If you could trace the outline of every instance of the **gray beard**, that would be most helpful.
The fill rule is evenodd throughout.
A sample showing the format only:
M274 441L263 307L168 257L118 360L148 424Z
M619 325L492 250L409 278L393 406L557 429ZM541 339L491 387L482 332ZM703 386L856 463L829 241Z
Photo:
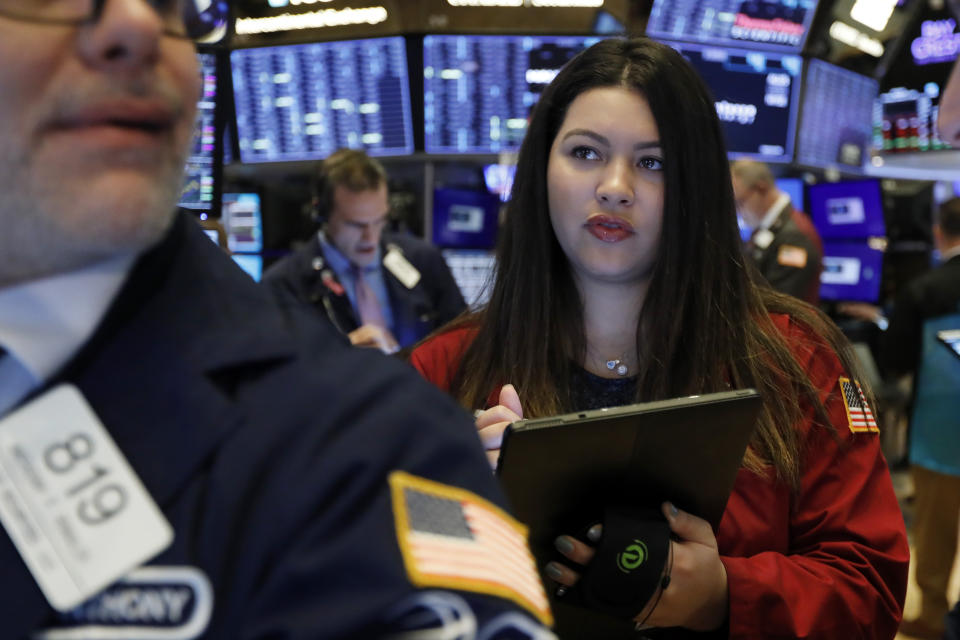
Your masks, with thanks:
M66 273L115 256L138 253L158 242L172 223L181 177L179 172L162 171L166 176L157 176L152 186L139 194L134 203L117 201L123 196L115 194L94 195L87 193L75 193L78 189L59 191L53 183L54 177L45 179L29 169L29 164L9 162L0 157L0 167L18 167L0 179L0 267L0 288L60 273Z

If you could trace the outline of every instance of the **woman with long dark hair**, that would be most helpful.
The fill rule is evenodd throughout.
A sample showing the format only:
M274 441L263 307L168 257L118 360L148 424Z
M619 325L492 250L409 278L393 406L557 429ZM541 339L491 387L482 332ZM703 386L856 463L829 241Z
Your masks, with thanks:
M741 255L728 162L713 99L695 71L670 47L640 38L599 42L573 59L547 88L536 107L518 159L515 181L497 251L497 271L488 305L442 330L415 350L411 360L424 376L449 391L468 409L477 411L477 428L493 460L508 422L580 410L750 387L762 392L763 410L718 531L694 515L663 506L674 537L672 577L653 611L642 612L648 625L706 630L728 627L730 637L893 637L900 619L906 587L908 550L903 523L875 432L854 432L842 394L855 388L858 367L846 340L829 320L813 308L755 283ZM588 563L593 550L579 540L561 535L556 547L574 562ZM574 585L579 575L568 566L551 562L546 573L563 585ZM868 407L868 389L859 398Z

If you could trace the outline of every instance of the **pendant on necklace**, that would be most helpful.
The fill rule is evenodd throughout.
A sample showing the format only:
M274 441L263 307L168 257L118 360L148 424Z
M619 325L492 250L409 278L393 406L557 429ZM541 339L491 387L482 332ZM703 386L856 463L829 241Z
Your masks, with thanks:
M627 366L618 359L614 360L610 360L606 361L607 370L616 371L617 375L624 376L627 374Z

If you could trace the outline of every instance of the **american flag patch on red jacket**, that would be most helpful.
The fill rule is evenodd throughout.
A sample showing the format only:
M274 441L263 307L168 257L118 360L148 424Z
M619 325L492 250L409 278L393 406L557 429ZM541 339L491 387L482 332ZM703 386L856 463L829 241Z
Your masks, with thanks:
M553 621L547 598L527 543L527 529L498 506L468 491L395 470L389 477L397 535L406 570L411 583L419 587L439 587L487 594L511 600L532 613L544 624L550 626Z
M839 382L844 402L849 427L852 432L879 432L879 428L860 385L857 381L852 381L848 378L840 377Z

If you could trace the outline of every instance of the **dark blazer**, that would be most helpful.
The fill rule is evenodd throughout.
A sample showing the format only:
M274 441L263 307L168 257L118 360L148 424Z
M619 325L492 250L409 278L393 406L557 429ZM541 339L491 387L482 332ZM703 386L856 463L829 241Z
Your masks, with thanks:
M192 567L205 573L213 589L212 617L203 638L239 640L250 638L372 638L402 627L403 601L419 592L409 581L399 549L387 474L396 469L462 487L503 505L469 415L403 364L374 350L354 349L326 323L319 323L303 305L255 284L183 214L164 241L139 260L94 336L48 387L71 382L83 393L175 530L173 545L148 563L152 567ZM104 609L96 603L63 616L51 610L7 535L0 533L0 616L4 638L20 639L39 629L82 626L101 622ZM482 626L500 613L525 611L507 600L458 590Z
M773 234L773 240L765 247L758 246L754 241L758 234L754 233L748 245L748 253L763 276L774 289L816 305L819 301L820 275L822 268L823 250L822 243L813 225L805 215L794 209L792 203L787 203L769 229ZM802 264L791 262L792 257L806 254Z
M394 324L393 333L401 347L410 346L435 329L450 321L466 308L465 301L443 257L437 249L424 241L409 235L384 233L381 243L381 252L384 257L391 248L398 248L403 255L421 274L420 281L412 288L408 288L387 269L381 265L390 301ZM319 239L315 236L303 247L272 265L264 275L263 282L270 286L283 290L310 304L333 321L334 325L346 334L359 327L359 319L349 300L326 261Z
M956 256L932 270L908 282L897 295L889 319L889 325L882 338L880 353L881 365L891 373L913 373L918 365L921 352L923 322L928 319L960 311L960 256Z

